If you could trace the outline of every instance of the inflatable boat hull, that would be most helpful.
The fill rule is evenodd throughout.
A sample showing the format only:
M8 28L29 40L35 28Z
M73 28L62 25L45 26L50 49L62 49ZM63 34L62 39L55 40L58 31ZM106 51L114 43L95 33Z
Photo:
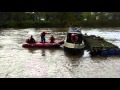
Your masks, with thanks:
M65 42L62 40L61 41L57 41L53 43L47 42L43 43L39 42L33 43L26 43L22 45L22 47L27 48L52 48L50 47L55 48L61 47L59 46Z

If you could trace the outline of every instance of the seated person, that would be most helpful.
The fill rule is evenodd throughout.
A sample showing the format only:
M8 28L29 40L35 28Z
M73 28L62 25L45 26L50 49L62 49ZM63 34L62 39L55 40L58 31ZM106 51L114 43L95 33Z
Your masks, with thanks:
M71 40L73 43L78 42L78 35L76 34L71 34Z
M36 42L32 35L31 36L29 39L28 38L26 42L29 43L36 43Z
M55 39L53 35L51 35L49 39L50 41L50 43L54 43Z

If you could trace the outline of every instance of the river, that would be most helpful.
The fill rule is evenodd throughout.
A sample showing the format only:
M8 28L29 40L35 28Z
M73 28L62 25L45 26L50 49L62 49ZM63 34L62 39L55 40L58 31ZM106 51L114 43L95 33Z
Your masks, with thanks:
M36 40L40 40L40 36L39 36L42 30L46 30L48 33L46 37L46 41L52 33L54 35L56 39L60 40L65 38L66 34L67 28L33 28L19 29L9 28L7 29L0 29L0 78L120 78L120 56L116 56L104 57L96 56L98 57L91 57L88 51L85 51L79 55L74 56L72 55L66 54L63 49L64 48L52 49L48 49L50 48L44 49L31 49L23 48L22 45L28 37L32 34ZM83 34L87 33L89 35L98 35L104 38L108 41L120 47L120 28L83 28L82 31Z

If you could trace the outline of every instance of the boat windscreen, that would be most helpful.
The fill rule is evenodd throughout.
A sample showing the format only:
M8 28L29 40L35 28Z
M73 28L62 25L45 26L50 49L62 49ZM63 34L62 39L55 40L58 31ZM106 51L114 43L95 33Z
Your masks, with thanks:
M83 39L82 34L77 34L78 36L78 42L75 42L81 44ZM67 42L70 43L75 43L71 41L71 33L68 33L67 36Z

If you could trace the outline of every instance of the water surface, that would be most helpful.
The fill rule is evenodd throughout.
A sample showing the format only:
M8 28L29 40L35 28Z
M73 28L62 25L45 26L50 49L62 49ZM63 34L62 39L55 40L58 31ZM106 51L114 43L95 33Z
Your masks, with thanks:
M62 48L54 49L41 49L43 48L37 49L27 49L22 47L22 44L25 43L25 39L29 37L32 34L36 40L40 40L40 32L44 30L48 32L46 39L48 42L48 39L51 34L55 35L55 38L58 40L64 39L66 35L67 28L37 28L17 29L11 28L9 29L1 29L0 32L0 78L120 78L120 58L119 56L101 57L100 56L96 57L92 57L90 56L88 51L84 51L84 52L76 56L73 56L64 52ZM120 28L106 28L98 29L86 28L82 30L83 34L87 33L89 35L95 35L103 37L108 41L120 47Z

